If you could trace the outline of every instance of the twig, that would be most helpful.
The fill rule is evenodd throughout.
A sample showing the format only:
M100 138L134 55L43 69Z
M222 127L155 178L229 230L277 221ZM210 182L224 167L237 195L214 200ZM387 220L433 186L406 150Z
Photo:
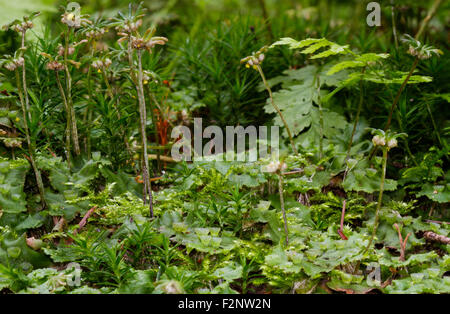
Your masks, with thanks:
M450 244L450 238L442 235L437 234L431 231L426 231L423 236L428 240L430 241L439 242L445 244Z
M79 228L74 232L76 233L80 232L81 229L86 225L87 221L87 220L93 213L97 208L98 206L96 205L87 211L87 212L82 219L79 224Z

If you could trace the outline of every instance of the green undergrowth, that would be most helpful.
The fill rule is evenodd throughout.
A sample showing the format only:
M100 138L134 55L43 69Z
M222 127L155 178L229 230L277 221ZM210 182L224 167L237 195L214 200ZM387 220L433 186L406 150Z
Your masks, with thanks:
M281 293L326 293L330 291L353 293L450 293L450 282L446 273L450 270L448 245L427 243L422 236L424 231L431 231L447 237L450 231L449 225L425 222L414 202L406 203L396 200L395 192L386 196L374 245L366 252L374 217L374 205L366 199L367 188L356 180L347 188L343 185L342 193L347 193L348 202L343 232L348 239L342 239L338 234L341 207L344 198L333 193L323 194L320 189L326 188L331 175L325 172L325 178L319 178L320 170L307 156L286 158L287 165L305 168L305 173L285 180L287 195L309 195L308 204L288 196L285 203L289 228L289 245L285 246L280 202L275 189L276 175L260 171L268 161L262 160L258 163L226 162L195 162L191 164L180 164L164 178L165 188L155 193L155 218L149 219L148 207L144 205L136 192L120 193L119 182L108 181L101 173L109 165L101 159L85 163L71 170L64 167L59 158L42 157L38 159L48 177L48 196L60 190L65 199L49 199L49 208L28 214L2 203L0 249L2 290L20 293ZM2 173L7 177L18 176L14 182L23 182L14 193L22 195L26 171L23 162L3 160L10 168ZM399 225L403 236L411 232L406 247L405 260L399 259L400 248L398 234L393 224ZM65 217L67 228L52 228L51 217ZM78 226L81 217L93 206L94 210L83 229ZM91 185L101 179L105 188L96 191ZM27 234L42 235L27 246ZM32 198L27 200L30 206L36 201Z

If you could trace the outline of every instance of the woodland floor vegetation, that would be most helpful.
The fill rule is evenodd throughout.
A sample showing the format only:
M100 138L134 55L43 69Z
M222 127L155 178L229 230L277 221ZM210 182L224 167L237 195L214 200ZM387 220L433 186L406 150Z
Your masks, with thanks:
M0 117L0 294L19 293L265 293L450 293L450 118L448 108L450 99L449 2L437 0L421 1L393 0L381 6L381 27L368 27L365 1L283 1L267 0L181 1L102 1L79 1L81 11L62 1L31 1L26 11L0 1L18 20L0 12ZM280 126L280 159L260 158L255 162L199 160L176 162L171 156L173 128L182 125L192 128L194 117L201 117L205 126Z

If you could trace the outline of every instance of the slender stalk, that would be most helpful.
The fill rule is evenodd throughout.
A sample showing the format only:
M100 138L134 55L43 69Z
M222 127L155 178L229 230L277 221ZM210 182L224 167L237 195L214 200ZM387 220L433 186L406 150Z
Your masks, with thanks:
M152 123L154 127L156 135L155 134L156 140L156 142L159 143L159 137L156 128L156 121L154 111L155 107L154 106L155 103L157 105L158 103L154 94L151 91L149 86L148 88L148 93L151 99L150 106L151 115ZM158 173L161 173L161 159L160 157L161 153L160 149L157 149L157 165Z
M92 75L92 66L93 65L89 64L87 78L87 85L89 101L85 111L83 120L86 127L85 142L85 150L89 160L91 156L91 141L90 134L91 130L92 112L91 108L93 101L93 97L91 81ZM96 50L96 41L92 39L92 43L91 58L93 58Z
M68 60L69 38L70 29L69 27L66 33L65 31L65 36L64 59L64 64L66 76L66 89L67 95L66 95L69 112L71 119L71 132L74 149L76 155L80 155L80 149L78 137L77 122L71 93L72 83L70 72L68 66Z
M364 252L365 253L369 250L373 241L375 237L379 222L379 215L382 203L382 199L384 187L386 172L387 160L388 154L388 150L387 148L383 148L383 158L382 171L382 175L380 185L380 190L377 205L374 224L372 234L369 243L366 248Z
M31 122L31 114L29 106L29 99L27 90L26 71L25 61L24 64L22 68L22 74L23 90L25 102L25 106L26 112L28 116L28 118ZM21 48L23 49L27 48L25 46L25 32L22 32L21 41Z
M34 153L34 146L31 140L31 136L30 136L28 124L28 120L31 115L27 110L26 99L29 97L24 97L24 92L26 95L27 91L24 86L21 85L20 76L18 70L16 70L16 79L19 95L19 97L22 109L24 127L27 143L29 155L29 159L35 175L36 181L41 199L41 203L44 208L46 205L44 192L44 188L42 179L41 174L35 162ZM25 78L25 74L23 74L23 78ZM23 67L25 70L25 63Z
M294 153L298 155L298 152L295 146L292 135L291 131L282 113L274 101L271 89L267 81L260 65L256 65L257 69L258 70L263 81L264 86L265 86L267 91L268 91L271 102L272 105L279 115L285 127L288 134L291 145Z
M142 54L141 50L137 50L138 60L138 81L137 90L139 102L140 117L141 137L142 135L143 153L144 166L143 169L143 177L149 196L149 204L151 217L153 217L153 200L151 186L151 182L149 179L149 160L147 150L146 125L146 107L144 93L143 84L142 61Z
M278 183L279 188L280 202L280 204L282 211L284 223L285 239L285 245L288 246L289 240L288 233L289 235L287 219L286 214L284 201L283 190L283 177L281 173L278 174L279 180L279 185Z
M139 102L140 120L140 125L143 147L143 152L144 150L144 142L146 144L146 134L145 130L146 126L146 121L143 122L143 118L146 118L145 97L143 94L144 102L144 106L141 105L140 87L135 74L135 68L133 59L132 38L131 32L128 36L128 43L127 47L128 53L128 59L130 70L130 77L132 81L135 85L137 89L138 98ZM147 201L147 194L148 188L151 192L151 187L147 187L150 183L148 169L146 165L145 159L147 158L147 165L148 163L148 156L145 146L145 151L142 158L141 162L143 185L143 201L145 205ZM150 192L150 208L151 216L153 216L152 200L152 196ZM140 71L141 84L142 86L142 71ZM138 56L141 56L140 52ZM142 67L142 64L139 66Z
M66 156L69 168L71 167L71 146L70 127L71 123L70 122L71 118L66 96L63 88L61 82L58 72L57 70L56 73L56 81L65 107L66 113L66 117L67 123L65 132L66 140L65 138L66 150Z
M20 83L19 74L16 69L16 76L23 114L23 121L26 135L30 158L30 160L35 176L43 207L46 205L44 193L44 188L42 179L41 174L35 162L34 155L34 146L31 140L31 137L29 132L28 121L27 119L32 120L31 113L29 106L29 100L27 87L26 72L26 63L25 60L22 69L22 89ZM24 56L24 52L26 48L25 43L25 31L23 31L21 35L21 42L22 56Z
M128 37L128 47L127 45L128 51L128 58L130 69L130 76L134 84L135 83L137 86L136 81L135 72L133 59L132 46L132 37L131 32Z
M131 32L128 36L128 58L130 69L130 75L131 79L136 86L138 97L139 102L140 120L140 129L142 138L143 150L142 176L144 183L143 198L144 196L144 204L146 203L147 197L147 191L149 195L149 205L151 217L153 217L153 199L151 187L151 182L149 178L149 165L147 149L146 126L146 111L145 98L143 86L142 61L142 54L140 50L138 50L138 77L136 78L135 72L135 68L133 59L132 40L132 35Z
M442 0L435 0L428 12L426 17L425 18L422 22L418 32L417 33L415 37L416 40L419 40L426 28L431 19L433 18L442 2Z
M90 107L93 101L92 89L91 84L92 68L90 64L89 66L87 80L87 85L89 101L85 112L84 119L86 127L85 150L88 158L90 159L91 155L91 145L90 136L92 111Z

